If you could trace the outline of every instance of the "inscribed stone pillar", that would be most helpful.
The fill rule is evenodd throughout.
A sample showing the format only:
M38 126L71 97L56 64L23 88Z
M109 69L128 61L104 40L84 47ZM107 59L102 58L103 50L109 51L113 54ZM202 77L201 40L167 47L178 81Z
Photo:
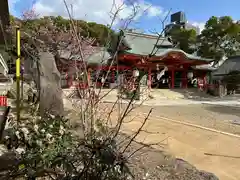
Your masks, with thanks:
M40 81L40 112L42 116L46 111L54 115L58 115L62 116L64 111L62 95L61 83L61 79L60 74L56 66L54 55L48 52L41 52L39 55L39 61Z

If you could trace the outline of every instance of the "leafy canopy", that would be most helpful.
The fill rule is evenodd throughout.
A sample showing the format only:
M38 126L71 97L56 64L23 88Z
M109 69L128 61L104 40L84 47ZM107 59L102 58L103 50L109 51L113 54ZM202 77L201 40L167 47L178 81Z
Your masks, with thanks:
M168 34L172 39L173 43L179 48L184 51L188 53L192 53L194 52L195 46L197 35L196 31L192 29L190 30L185 29L181 28L180 28L176 26L171 29Z
M217 17L213 16L205 23L205 28L201 33L198 38L198 50L199 48L198 54L204 57L208 58L212 58L218 60L222 58L224 56L231 56L236 54L240 49L240 24L237 24L239 23L233 21L233 19L229 16Z
M22 29L26 32L41 29L39 28L44 27L50 23L52 23L58 28L62 30L66 30L67 31L71 29L71 23L69 19L64 19L63 17L59 16L56 17L52 16L46 16L41 18L35 17L31 17L34 16L28 13L29 14L26 14L26 18L23 20L18 19L11 16L10 17L11 24L16 24L20 25ZM74 20L75 25L77 26L77 31L81 32L81 36L86 37L90 37L96 39L95 43L101 45L105 45L107 42L108 37L109 33L110 35L114 33L110 28L104 25L95 23L96 22L88 22L81 20Z

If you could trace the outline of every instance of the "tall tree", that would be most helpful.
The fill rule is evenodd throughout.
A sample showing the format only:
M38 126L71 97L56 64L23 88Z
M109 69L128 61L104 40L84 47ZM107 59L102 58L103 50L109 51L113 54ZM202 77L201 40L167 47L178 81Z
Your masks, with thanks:
M198 54L203 57L216 59L216 61L220 60L223 56L231 56L236 54L240 49L240 26L238 23L234 22L232 18L229 16L217 17L213 16L205 23L205 28L201 33L198 38Z
M52 23L59 30L63 30L68 31L72 28L71 27L69 19L64 19L63 17L59 16L55 17L51 16L47 16L39 18L31 14L35 12L30 11L23 14L24 20L20 20L21 24L21 28L22 28L26 31L31 31L39 29L41 29L41 27L45 27L47 24ZM112 30L108 27L104 25L95 23L93 22L86 22L82 20L73 20L77 27L77 31L79 31L81 35L81 36L86 37L94 38L96 39L96 43L100 45L104 45L109 41L108 36L108 34L113 34L113 30ZM13 16L12 18L11 16L12 21L14 20ZM32 17L30 18L25 18L27 17Z
M188 53L193 53L195 51L196 37L197 39L196 31L192 29L190 30L185 29L177 27L174 27L169 31L168 36L170 36L171 37L174 44L182 50Z

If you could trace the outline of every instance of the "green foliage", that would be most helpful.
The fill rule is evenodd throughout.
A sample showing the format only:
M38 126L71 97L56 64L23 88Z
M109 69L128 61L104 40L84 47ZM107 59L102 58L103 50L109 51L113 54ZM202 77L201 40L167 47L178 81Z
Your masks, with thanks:
M13 24L15 20L15 17L11 15L10 16L10 24Z
M7 179L18 179L22 177L29 179L33 179L47 177L51 179L71 180L78 179L92 180L96 179L103 180L126 180L131 174L126 164L127 162L123 154L119 149L114 136L107 136L109 133L108 129L102 125L101 120L97 121L98 131L94 130L89 134L85 135L81 140L77 134L73 135L71 126L69 126L69 122L67 119L50 115L43 118L34 115L22 119L17 125L15 120L12 120L11 126L13 127L11 134L5 138L5 145L16 153L18 154L18 161L7 174L4 178ZM17 150L22 148L22 151Z
M12 16L10 17L12 25L13 24L17 22L15 21L21 22L21 28L26 32L32 31L33 30L37 30L51 23L61 30L69 31L71 28L71 21L60 16L55 17L51 16L46 16L41 18L31 19L18 20ZM75 25L76 25L78 32L81 33L81 36L95 38L96 40L96 44L103 45L104 45L108 42L108 38L109 34L110 36L115 32L108 27L104 25L95 23L96 22L88 22L81 20L73 20Z
M194 30L186 30L179 27L175 27L170 30L169 34L172 39L174 44L178 44L179 48L188 53L192 53L198 49L198 55L203 57L208 58L214 59L218 61L220 59L224 56L231 56L235 54L240 51L240 24L233 21L232 17L227 16L219 17L212 16L206 23L204 29L198 37Z
M228 16L218 17L212 16L207 22L206 21L205 28L201 33L201 34L198 38L199 49L198 54L203 57L216 59L217 60L222 59L220 58L224 55L229 56L235 55L240 49L240 25L234 22L232 18Z
M196 30L189 30L183 29L176 27L170 30L169 34L172 39L174 44L178 44L179 48L188 53L192 53L198 49L198 55L208 58L212 58L218 60L224 55L228 56L235 55L240 49L240 24L233 21L231 17L227 16L219 17L220 18L212 16L205 24L205 28L197 38ZM86 22L82 20L74 20L78 30L81 34L81 36L95 38L96 40L96 44L102 45L106 45L108 41L108 37L110 34L110 38L115 32L108 27L104 25L93 22ZM31 19L20 20L10 16L11 25L15 23L13 22L21 23L21 27L27 32L28 31L35 30L47 25L50 22L54 24L57 28L67 30L71 30L71 24L69 20L64 18L60 16L54 17L53 16Z
M193 30L190 30L182 29L178 27L175 27L170 30L169 35L171 37L174 44L178 44L178 47L182 50L188 53L193 53L195 49L196 39L197 38L196 31L192 29Z
M51 19L55 25L59 28L66 29L66 30L70 30L70 26L71 24L69 20L62 18L64 17L58 16L56 17L51 17Z
M12 173L21 172L23 176L32 177L42 176L42 174L38 174L45 169L51 168L57 165L60 156L66 156L71 153L74 146L74 141L72 136L69 131L69 127L64 119L57 117L50 116L45 119L38 117L32 119L24 120L18 125L12 124L13 127L12 134L8 139L15 137L15 141L16 143L12 143L14 141L10 141L11 143L7 143L8 148L22 148L23 150L19 159L19 162ZM65 161L62 157L61 164L65 164Z
M95 37L96 38L98 43L100 44L104 44L108 42L106 41L109 33L110 33L110 35L114 32L110 30L109 29L107 26L99 24L92 22L88 22L90 23L87 23L89 28L89 32L91 37Z

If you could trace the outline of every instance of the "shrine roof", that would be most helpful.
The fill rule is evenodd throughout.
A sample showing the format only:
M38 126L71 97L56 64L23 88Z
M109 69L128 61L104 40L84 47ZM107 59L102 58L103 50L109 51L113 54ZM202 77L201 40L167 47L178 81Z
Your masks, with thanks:
M185 55L188 59L193 60L198 60L210 62L214 60L212 59L211 59L200 57L195 55L189 54L179 49L175 48L170 48L166 49L160 48L162 49L157 49L155 52L155 56L157 56L161 57L171 53L181 53ZM149 54L145 54L138 52L136 52L136 51L132 49L130 50L124 51L129 54L134 54L143 55L145 56Z
M98 48L94 50L95 51L87 54L85 53L84 59L87 64L107 64L108 61L111 57L111 55L107 52L105 48ZM72 54L71 51L65 50L67 51L59 51L60 57L61 58L70 61L80 61L81 59L79 54Z
M202 70L213 71L217 69L218 68L214 67L212 63L208 64L200 65L192 66L193 69Z
M209 62L214 60L200 57L192 54L189 54L177 48L174 48L172 44L167 37L160 37L158 41L158 36L145 34L129 32L124 32L124 42L123 42L125 46L128 46L128 49L124 51L127 53L141 55L145 56L150 54L153 50L154 48L154 55L157 56L164 56L168 54L173 52L177 53L181 53L185 55L188 59L197 60L207 61Z
M216 71L213 72L214 77L215 76L218 76L225 75L231 72L232 71L240 71L240 56L234 56L230 57L223 62L223 64L222 64L218 67Z
M86 59L87 63L92 65L93 64L103 64L103 65L107 64L109 59L111 59L111 55L103 48L102 49L94 53L93 53Z
M173 47L173 44L167 39L169 38L163 37L159 37L155 35L151 35L147 34L130 32L124 32L124 40L130 47L130 48L135 50L139 52L142 52L146 54L150 54L154 46L169 47ZM157 42L158 39L158 44Z

